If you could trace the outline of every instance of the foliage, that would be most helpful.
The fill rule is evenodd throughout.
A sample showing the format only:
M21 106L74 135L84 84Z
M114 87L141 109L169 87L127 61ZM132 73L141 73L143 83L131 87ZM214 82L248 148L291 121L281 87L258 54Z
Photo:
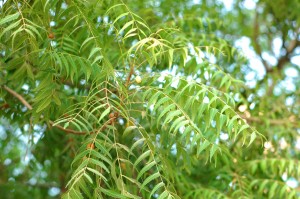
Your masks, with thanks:
M299 3L288 3L283 6L285 12L278 12L279 1L258 1L256 10L246 9L243 1L236 1L231 11L226 11L223 4L203 1L198 5L189 1L110 1L102 0L78 1L60 0L22 1L6 0L0 9L0 70L0 94L1 118L0 134L3 141L0 145L2 151L0 168L3 175L0 179L0 189L6 198L32 197L51 198L58 194L63 198L272 198L299 198L299 189L289 186L288 179L298 183L300 167L298 163L299 151L297 144L299 129L299 65L293 63L292 57L296 55L299 44L299 15L296 11ZM234 45L242 36L251 38L251 45L261 60L265 74L252 80L256 83L250 87L248 75L253 72L247 59ZM264 57L273 50L268 45L276 39L282 39L282 51L273 57L277 58L277 64L273 65ZM283 81L290 81L294 89L284 89ZM295 71L296 77L289 78L288 69ZM250 22L254 24L242 27Z

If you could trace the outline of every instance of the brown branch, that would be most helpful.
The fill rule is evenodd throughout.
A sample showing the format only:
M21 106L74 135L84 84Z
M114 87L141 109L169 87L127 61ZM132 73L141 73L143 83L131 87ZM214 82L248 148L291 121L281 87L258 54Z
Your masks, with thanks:
M290 61L290 55L295 49L296 48L300 45L300 41L298 39L297 41L298 33L296 37L296 38L290 42L289 46L286 49L286 54L279 59L278 62L277 66L278 70L281 70L284 66L286 63Z
M64 84L73 88L76 87L74 88L78 88L90 90L91 89L91 85L90 84L82 85L78 83L77 85L70 81L69 80L61 79L61 82Z
M3 87L4 89L15 97L30 110L31 110L33 109L31 105L19 94L13 90L8 87L4 85Z
M52 187L59 187L58 184L54 183L40 183L32 184L28 182L24 182L25 185L28 186L36 187L41 188L47 188L48 189Z
M28 182L15 182L18 184L17 187L18 185L22 186L20 185L24 186L28 186L42 188L46 188L48 189L52 187L59 187L58 184L54 183L38 183L32 184ZM1 181L0 186L4 186L8 184L6 183L2 183Z
M278 71L282 70L286 63L288 63L290 60L290 56L294 49L300 46L300 42L298 39L299 32L300 30L296 31L296 34L295 39L290 42L289 46L285 48L284 43L284 38L282 39L283 43L283 48L287 49L285 55L281 56L278 60L276 67L271 67L265 59L263 59L262 54L262 50L259 44L258 38L260 33L259 26L258 16L258 12L256 12L254 21L253 34L252 36L254 49L260 58L265 69L266 73L273 73L274 71Z
M300 125L300 124L295 121L279 119L269 119L269 124L276 125L282 125L287 126L292 125L294 127L299 127ZM265 122L264 119L263 119L256 117L248 117L245 115L239 115L248 122L251 123L263 123Z
M130 69L126 82L125 86L128 87L130 82L131 76L133 75L134 71L134 65L132 64L130 68Z
M78 135L82 135L86 134L86 132L82 132L70 129L67 129L59 125L54 125L56 126L52 125L54 124L54 122L50 120L49 122L52 127L56 127L57 128L65 132L66 133L68 133Z
M3 88L8 92L15 97L24 105L30 110L32 110L33 109L31 105L19 94L13 90L8 87L4 85ZM54 122L50 120L49 121L50 125L53 127L55 127L67 133L78 135L83 135L87 133L85 132L76 131L71 129L66 129L63 127L59 125L57 125L53 126Z
M289 59L288 54L286 54L286 55L279 58L278 62L276 67L278 71L282 70L285 64L290 61L290 57ZM272 72L275 70L273 69L272 69L267 72Z
M254 25L253 29L254 29L252 37L253 41L254 49L256 53L257 53L261 60L266 71L267 73L271 68L268 63L264 60L262 56L262 52L261 48L259 44L258 38L260 30L259 32L258 12L256 12L254 21Z
M277 65L275 68L270 68L270 69L266 71L270 73L274 72L275 69L279 71L283 69L286 63L290 62L290 56L293 51L299 46L300 46L300 42L299 39L298 41L296 36L296 39L293 40L292 40L287 48L286 49L285 47L286 51L285 55L281 56L278 60Z
M293 52L295 48L296 48L300 45L300 41L298 39L297 41L298 34L297 34L295 39L291 41L289 46L288 46L286 50L287 50L287 54L289 54Z

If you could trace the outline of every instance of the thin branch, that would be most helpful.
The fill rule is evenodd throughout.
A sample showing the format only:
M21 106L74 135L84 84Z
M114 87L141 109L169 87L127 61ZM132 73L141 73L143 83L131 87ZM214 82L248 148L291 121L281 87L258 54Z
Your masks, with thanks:
M126 84L126 87L128 87L130 82L131 76L133 75L134 71L134 65L133 63L130 67L130 69L127 79L125 86Z
M59 187L58 184L54 183L40 183L32 184L28 182L24 182L25 185L28 186L36 187L41 188L47 188L48 189L54 187Z
M289 126L291 125L295 127L299 127L300 124L295 121L280 119L268 119L269 124L276 125L280 125ZM248 120L246 121L250 123L253 122L258 123L262 123L266 122L261 118L255 117L248 117L245 115L240 115L243 119Z
M77 85L70 81L63 79L61 79L61 82L64 84L73 88L76 87L74 88L78 88L90 90L91 89L91 85L89 84L83 85L77 84Z
M285 55L281 56L278 60L277 64L275 68L270 68L267 72L271 73L274 72L275 69L279 71L283 69L286 63L290 62L290 56L297 47L300 46L300 42L298 39L297 41L297 36L296 39L292 40L289 45L289 46L285 48L286 50L286 51Z
M258 12L256 12L254 21L254 25L253 29L254 29L252 38L253 40L254 49L256 53L257 53L261 60L266 71L267 73L271 68L268 63L264 60L262 56L262 52L261 48L259 44L258 37L260 33L259 28L258 16Z
M5 85L2 87L8 92L15 97L26 107L30 110L32 110L33 109L31 105L24 99L24 97L19 94ZM50 120L49 122L52 127L55 127L67 133L78 135L83 135L87 133L85 132L76 131L71 129L66 129L63 127L59 125L57 125L53 126L54 122Z
M44 188L48 189L54 187L59 187L57 183L37 183L33 184L28 182L15 182L19 184L17 185L29 186L33 187ZM0 186L4 186L8 184L4 183L2 183L1 181Z
M286 51L285 55L281 56L278 60L276 67L271 67L268 63L262 56L262 50L259 44L258 38L260 33L259 29L258 12L256 12L254 21L253 34L252 36L255 53L256 52L260 58L265 69L266 73L273 73L274 71L278 71L282 70L286 63L288 63L290 60L290 56L293 52L299 45L300 47L300 42L298 39L299 32L300 30L296 31L296 35L294 40L292 40L289 44L289 46L285 47L284 44L285 43L284 38L282 39L283 43L283 45L282 47L286 49Z
M66 133L68 133L77 135L81 135L88 134L86 132L82 132L70 129L67 129L59 125L56 125L54 126L54 122L50 120L49 122L52 127L56 127L57 128L65 132Z
M13 90L8 87L4 85L3 87L4 89L15 97L30 110L31 110L33 109L31 105L19 94Z
M287 54L289 54L293 52L295 48L296 48L300 45L300 41L298 39L298 34L300 33L297 33L296 38L290 42L290 44L287 48Z

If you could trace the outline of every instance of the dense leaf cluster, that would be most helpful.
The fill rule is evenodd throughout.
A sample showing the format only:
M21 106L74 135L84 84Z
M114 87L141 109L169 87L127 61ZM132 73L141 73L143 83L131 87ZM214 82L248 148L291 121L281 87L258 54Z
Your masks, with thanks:
M216 14L218 7L210 7L212 16L189 14L179 15L187 9L193 10L193 6L171 11L177 15L166 14L167 9L162 5L155 8L156 1L132 2L62 0L20 1L8 0L1 6L0 33L0 56L1 115L4 129L25 127L20 131L31 141L30 165L33 171L46 170L52 176L39 178L39 182L59 182L48 187L59 187L63 198L252 198L268 197L293 198L299 196L298 190L290 188L282 178L283 175L298 178L300 169L297 159L283 158L263 155L263 144L275 137L265 134L266 129L249 123L258 122L238 110L241 105L251 102L247 97L247 88L240 79L240 74L230 73L230 66L234 71L247 63L245 58L228 42L219 35L218 31L226 28ZM40 191L36 196L48 195ZM28 183L33 186L39 183ZM296 129L292 125L291 132Z

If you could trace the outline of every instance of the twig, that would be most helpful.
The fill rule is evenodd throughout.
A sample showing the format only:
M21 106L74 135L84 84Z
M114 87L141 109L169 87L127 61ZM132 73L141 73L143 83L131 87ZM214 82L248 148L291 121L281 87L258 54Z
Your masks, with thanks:
M59 185L55 183L37 183L33 184L28 182L15 182L18 183L17 187L18 185L22 186L20 185L24 186L28 186L42 188L46 188L48 189L52 187L59 187ZM4 186L8 184L4 183L2 183L1 181L0 186Z
M260 32L259 31L258 12L256 12L254 21L254 25L253 30L254 28L253 35L253 43L255 51L258 55L259 56L266 71L266 73L273 73L273 72L278 70L278 71L282 70L285 64L290 61L290 55L294 50L296 48L299 46L300 46L300 42L298 39L298 37L300 29L296 31L296 34L295 39L290 42L288 47L284 48L286 49L286 51L285 55L281 56L278 60L276 67L271 67L268 63L262 56L262 50L259 44L258 37ZM284 37L283 40L283 48L284 46Z
M19 94L13 90L8 87L4 85L3 87L4 89L15 97L30 110L31 110L33 109L31 105Z
M300 45L300 41L298 39L297 41L298 33L296 37L296 38L290 42L289 46L286 49L286 54L280 57L278 61L277 66L278 70L281 70L284 66L286 63L290 61L290 55L295 49L296 48ZM272 72L271 70L270 72Z
M55 127L67 133L78 135L82 135L86 134L86 132L82 132L70 129L67 129L59 125L55 125L55 126L54 125L53 126L54 122L50 120L49 122L52 127L54 127Z
M258 12L256 12L255 17L254 23L253 40L254 49L256 53L257 53L261 60L266 71L267 73L271 68L267 62L266 62L262 56L262 52L261 48L259 44L258 38L259 32L258 13Z
M48 188L46 189L53 187L59 187L59 185L55 183L40 183L32 184L28 182L24 182L25 185L28 186L36 187L41 188Z
M13 90L8 87L4 85L3 88L8 92L15 97L30 110L32 110L33 109L31 105L19 94ZM63 127L59 125L57 125L53 126L54 122L50 120L49 121L50 125L53 127L55 127L67 133L78 135L83 135L87 133L85 132L76 131L71 129L66 129Z
M134 64L132 64L130 68L129 74L128 75L127 80L125 85L127 86L125 87L128 87L130 82L131 76L133 75L134 71Z
M274 119L270 119L268 120L270 124L275 125L291 125L295 127L298 127L300 124L295 121L287 120ZM260 123L264 123L264 120L260 118L254 117L246 117L246 115L239 115L244 119L248 121L246 122L252 123L250 122Z

